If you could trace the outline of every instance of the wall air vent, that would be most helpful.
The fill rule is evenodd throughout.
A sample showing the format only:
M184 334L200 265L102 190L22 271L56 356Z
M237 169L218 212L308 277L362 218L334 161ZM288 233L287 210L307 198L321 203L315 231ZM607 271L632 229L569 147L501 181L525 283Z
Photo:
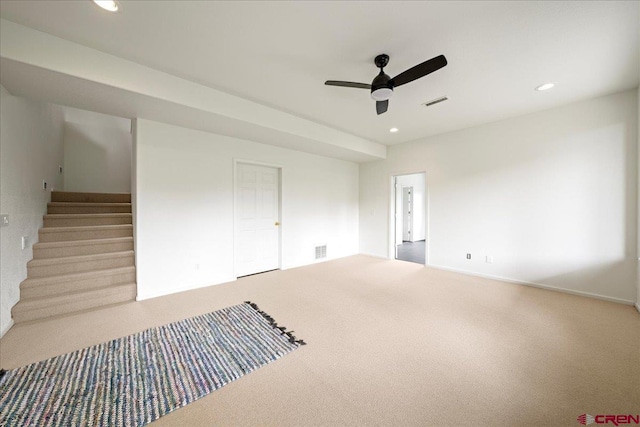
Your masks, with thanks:
M434 99L430 101L423 103L424 106L429 107L436 104L443 102L449 99L447 96L442 96L442 97Z
M319 259L326 258L327 254L327 248L326 244L324 244L315 247L315 259Z

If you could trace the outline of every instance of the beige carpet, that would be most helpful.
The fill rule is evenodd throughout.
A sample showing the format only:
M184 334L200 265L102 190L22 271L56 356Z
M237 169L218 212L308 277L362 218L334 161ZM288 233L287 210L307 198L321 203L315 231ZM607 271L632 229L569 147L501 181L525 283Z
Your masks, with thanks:
M251 300L306 341L308 345L155 422L157 426L266 425L422 425L540 425L577 426L579 414L636 414L640 412L640 315L633 307L426 268L418 264L357 256L301 268L247 277L236 282L43 322L15 326L0 342L1 367L12 368L173 321Z

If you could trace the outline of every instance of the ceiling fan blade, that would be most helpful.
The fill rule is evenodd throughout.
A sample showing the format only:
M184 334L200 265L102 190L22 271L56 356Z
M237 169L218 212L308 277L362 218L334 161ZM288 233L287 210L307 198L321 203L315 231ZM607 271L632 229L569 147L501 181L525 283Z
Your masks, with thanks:
M386 100L384 101L377 101L376 104L376 110L378 115L385 113L387 111L389 102L390 101Z
M392 79L394 87L397 87L415 80L434 72L447 65L447 61L444 55L440 55L411 68L401 73Z
M355 82L337 81L329 80L325 82L325 85L337 86L346 87L356 88L367 89L371 89L371 85L369 84L359 83Z

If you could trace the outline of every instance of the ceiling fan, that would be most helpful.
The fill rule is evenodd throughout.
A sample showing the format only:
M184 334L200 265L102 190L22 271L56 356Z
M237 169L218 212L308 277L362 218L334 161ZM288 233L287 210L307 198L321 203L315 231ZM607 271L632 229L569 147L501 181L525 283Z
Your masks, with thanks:
M392 96L394 88L413 81L434 72L447 65L447 61L444 55L440 55L415 66L401 73L393 78L384 73L383 68L389 63L389 55L382 54L375 57L374 63L380 70L379 74L374 78L371 84L353 82L329 80L325 82L325 85L366 89L370 89L372 99L376 100L376 110L378 115L385 113L388 108L389 98Z

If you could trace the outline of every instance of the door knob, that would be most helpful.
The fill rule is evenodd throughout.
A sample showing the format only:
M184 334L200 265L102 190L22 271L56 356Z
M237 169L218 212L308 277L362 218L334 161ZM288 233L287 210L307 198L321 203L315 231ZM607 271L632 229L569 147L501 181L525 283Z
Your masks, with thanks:
M275 222L275 226L279 226L281 224L279 222Z

